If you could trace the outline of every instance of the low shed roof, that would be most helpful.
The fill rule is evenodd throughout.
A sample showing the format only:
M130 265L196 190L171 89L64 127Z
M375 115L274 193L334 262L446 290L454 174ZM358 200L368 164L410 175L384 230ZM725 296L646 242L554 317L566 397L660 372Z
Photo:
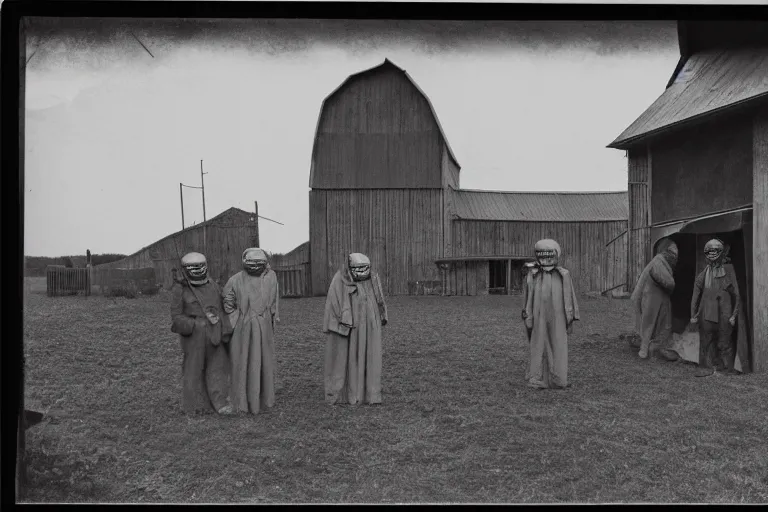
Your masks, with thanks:
M454 192L455 218L470 220L516 221L561 222L628 220L628 199L626 191L612 192L511 192L468 190L458 190Z
M695 54L688 58L684 65L673 81L660 97L607 147L619 149L626 149L641 140L667 129L768 95L768 47L746 48L711 51Z

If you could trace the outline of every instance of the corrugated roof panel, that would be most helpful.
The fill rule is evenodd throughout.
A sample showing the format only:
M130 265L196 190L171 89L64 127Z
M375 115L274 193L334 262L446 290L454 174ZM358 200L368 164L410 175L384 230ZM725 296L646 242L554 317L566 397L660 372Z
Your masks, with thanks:
M764 95L768 93L768 48L750 48L746 49L715 51L692 55L674 81L654 103L608 146L622 149L628 144L642 137L675 124Z
M454 212L458 218L471 220L534 221L548 222L628 220L628 199L627 192L506 192L467 190L455 190Z

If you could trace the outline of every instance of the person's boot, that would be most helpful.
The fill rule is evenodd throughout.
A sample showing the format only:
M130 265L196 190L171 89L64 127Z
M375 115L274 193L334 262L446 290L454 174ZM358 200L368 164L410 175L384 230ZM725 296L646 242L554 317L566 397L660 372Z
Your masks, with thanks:
M711 367L700 366L697 370L695 374L696 377L706 377L711 376L715 374L715 369Z
M661 348L658 353L661 358L667 361L673 362L678 361L679 357L678 353L670 349L666 348Z

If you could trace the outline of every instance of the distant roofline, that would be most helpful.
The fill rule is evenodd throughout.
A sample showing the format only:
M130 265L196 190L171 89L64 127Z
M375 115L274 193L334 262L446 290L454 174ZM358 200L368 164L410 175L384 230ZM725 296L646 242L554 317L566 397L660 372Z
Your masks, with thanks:
M452 189L456 192L470 192L487 193L510 194L528 194L561 195L586 195L609 194L627 194L628 190L618 191L502 191L492 190L470 189L458 188L460 189Z
M255 213L246 211L236 207L230 207L213 217L201 223L188 226L181 230L172 233L149 244L117 261L93 266L96 267L103 265L110 265L123 260L133 257L150 248L173 237L180 235L180 234L206 226L225 215L227 213L233 210L249 215L255 215Z

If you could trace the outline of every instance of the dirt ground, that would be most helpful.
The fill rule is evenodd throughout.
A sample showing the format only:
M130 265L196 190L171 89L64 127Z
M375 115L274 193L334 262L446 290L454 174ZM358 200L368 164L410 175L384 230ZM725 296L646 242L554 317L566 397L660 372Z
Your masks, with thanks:
M181 353L177 336L171 333L167 294L135 299L92 297L47 298L33 283L26 297L24 336L27 365L26 407L47 413L45 421L27 431L29 502L362 503L419 503L668 502L756 503L768 501L768 374L695 379L693 365L640 360L618 335L631 331L630 303L626 300L581 297L582 321L575 326L569 349L570 390L538 391L524 386L527 342L520 318L521 297L391 297L384 337L384 404L372 407L328 407L323 400L322 377L324 338L321 332L323 298L282 300L277 337L279 367L277 403L272 410L254 417L184 417L179 410Z

